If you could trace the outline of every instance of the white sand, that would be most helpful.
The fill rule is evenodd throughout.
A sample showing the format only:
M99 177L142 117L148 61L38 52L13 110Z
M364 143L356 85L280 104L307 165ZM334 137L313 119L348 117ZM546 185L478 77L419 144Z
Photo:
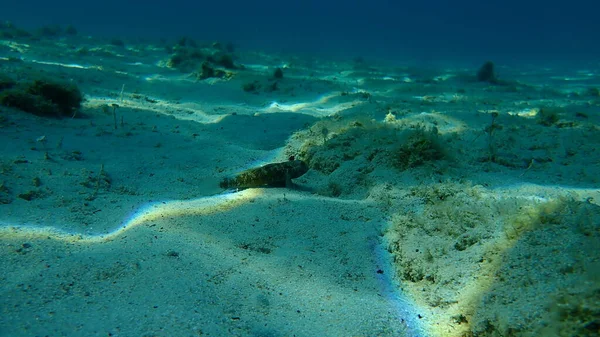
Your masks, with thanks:
M0 56L22 57L23 63L0 61L0 71L22 81L41 73L76 83L87 97L80 118L46 119L1 106L0 140L2 197L0 208L0 336L400 336L593 335L599 323L600 213L599 97L589 96L586 89L600 85L599 73L551 73L503 69L503 78L519 81L502 87L471 82L472 69L354 68L352 62L306 61L290 56L238 53L237 63L246 65L231 80L199 80L163 66L168 55L161 47L101 47L102 54L77 55L71 45L97 45L97 40L77 39L22 45L3 43ZM252 189L224 195L218 179L257 165L286 160L290 154L310 161L312 169L296 181L303 189ZM403 170L394 164L399 145L409 143L412 130L437 128L437 140L446 158ZM558 113L559 121L550 127L537 123L539 109L550 107ZM277 92L264 92L274 68L286 65ZM244 92L241 85L256 80L264 87L258 94ZM494 134L485 133L495 111L499 113ZM390 250L395 268L388 268L382 250ZM111 104L118 104L115 130ZM19 197L33 191L32 201Z

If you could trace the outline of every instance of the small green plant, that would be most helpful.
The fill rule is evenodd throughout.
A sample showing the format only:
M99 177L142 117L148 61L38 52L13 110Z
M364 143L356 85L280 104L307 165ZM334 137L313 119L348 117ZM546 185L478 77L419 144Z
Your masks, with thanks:
M19 198L27 201L31 201L44 197L44 193L39 190L30 190L23 193L18 194L18 196Z
M440 160L446 157L446 155L441 144L437 128L435 128L428 130L423 127L419 127L409 133L401 146L397 149L393 160L393 164L402 171L423 165L429 162Z
M182 72L187 72L192 71L200 65L207 58L204 52L194 47L190 47L185 45L178 45L174 47L175 51L166 62L166 66L170 68L176 69Z
M242 87L242 89L246 92L254 93L258 93L260 88L261 87L259 82L257 81L252 81L254 82L249 82L244 84Z
M213 64L214 63L223 67L227 69L235 69L237 68L234 63L233 58L231 55L227 54L220 54L218 55L213 56L214 60Z
M86 176L84 181L80 182L80 185L93 190L93 192L85 198L88 202L89 201L95 200L101 190L107 190L111 187L112 183L112 178L105 172L103 163L101 164L99 173L95 176L90 172L84 172Z
M195 74L196 78L200 80L204 80L210 78L215 78L228 79L233 77L233 73L216 68L212 66L209 62L205 61L202 64L199 70Z
M499 114L496 112L492 112L491 116L492 118L490 125L485 128L484 130L488 137L488 152L489 150L488 161L491 162L495 162L497 153L494 139L495 131L497 130L501 130L502 126L496 123L497 118Z
M540 108L538 113L537 116L537 120L538 124L540 124L544 126L552 126L556 124L559 120L558 110L554 108L553 108L543 107L545 108Z

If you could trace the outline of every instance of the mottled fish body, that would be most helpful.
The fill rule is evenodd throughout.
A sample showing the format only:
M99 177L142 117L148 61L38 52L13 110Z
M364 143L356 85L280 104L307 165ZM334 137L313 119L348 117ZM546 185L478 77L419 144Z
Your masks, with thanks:
M291 160L284 162L267 164L263 166L244 171L233 177L223 179L219 184L221 188L246 188L269 187L293 187L291 180L297 178L305 174L308 170L308 166L302 160Z

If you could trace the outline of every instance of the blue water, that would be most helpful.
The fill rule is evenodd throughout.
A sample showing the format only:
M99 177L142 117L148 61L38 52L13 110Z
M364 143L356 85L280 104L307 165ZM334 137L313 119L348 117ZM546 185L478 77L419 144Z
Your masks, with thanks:
M597 42L597 33L600 29L600 2L591 0L555 1L530 0L526 1L508 0L481 1L477 0L445 1L436 0L424 1L357 0L341 1L312 0L296 1L163 1L80 1L70 0L46 1L16 1L2 0L0 18L28 28L49 24L71 24L84 34L125 37L168 38L187 36L202 40L226 40L242 47L266 50L323 54L337 56L353 56L373 57L390 60L409 59L425 62L479 62L483 59L492 59L498 62L570 63L575 60L598 61L600 46Z

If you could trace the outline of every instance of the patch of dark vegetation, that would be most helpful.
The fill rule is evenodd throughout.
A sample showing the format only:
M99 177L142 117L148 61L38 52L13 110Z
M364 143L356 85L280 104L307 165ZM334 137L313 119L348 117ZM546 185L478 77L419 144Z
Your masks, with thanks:
M539 109L539 111L537 115L537 120L538 124L545 126L551 126L556 125L560 118L559 117L559 113L560 109L556 108L548 107L544 107Z
M234 75L230 72L225 71L214 67L208 62L203 62L201 66L199 71L195 72L194 74L197 79L202 80L210 78L218 78L227 79L232 77Z
M282 69L278 67L279 68L276 68L273 74L273 78L276 79L283 79L284 74Z
M362 90L361 91L355 92L349 92L345 91L340 93L340 96L345 97L355 97L362 100L366 101L370 101L372 97L372 96L369 92Z
M61 36L64 32L62 27L59 25L54 24L52 25L46 25L41 27L36 30L36 35L39 37L49 38L53 38Z
M205 60L206 56L201 50L194 47L182 46L177 45L174 49L173 53L167 61L167 67L176 69L183 72L189 72L195 70Z
M23 38L31 37L31 33L23 29L16 27L13 23L9 21L6 21L0 24L0 38L6 39Z
M27 201L32 201L36 199L43 198L45 195L45 193L37 189L35 190L30 190L23 193L21 193L17 196L20 198Z
M126 46L124 41L122 39L118 38L112 38L109 40L109 44L116 47L123 48Z
M294 152L298 157L305 161L310 168L326 175L334 174L346 162L355 162L356 169L352 174L357 186L363 183L367 175L378 167L385 166L403 171L423 167L427 171L432 171L438 173L443 171L452 163L451 148L448 143L448 138L440 135L435 127L429 128L419 125L413 126L409 128L378 124L371 121L353 121L336 125L336 121L317 123L309 130L308 135L311 140L302 147ZM334 186L330 186L329 191L325 195L334 196L338 190ZM344 171L338 174L348 173ZM343 195L346 191L340 191Z
M234 63L232 55L224 53L219 53L212 54L207 57L207 61L219 66L221 66L227 69L235 69L237 68Z
M269 247L268 244L262 243L256 244L258 243L242 243L238 245L238 248L254 252L265 254L271 254L273 249Z
M9 21L0 23L0 38L5 39L14 39L25 38L33 40L50 39L64 37L74 36L78 34L77 29L71 25L64 26L55 24L45 25L30 31L18 27Z
M197 78L201 79L212 78L228 78L233 75L226 70L233 70L242 68L236 64L233 52L233 46L229 44L225 46L219 43L214 43L209 46L200 46L194 40L184 37L179 40L174 46L167 47L167 51L172 54L166 62L167 67L176 69L182 72L195 72ZM207 70L213 69L212 73Z
M255 94L259 94L261 91L267 93L271 93L276 91L280 91L280 81L283 77L283 73L281 69L277 68L274 72L271 78L263 81L255 80L247 82L242 85L242 89L246 92ZM294 88L289 86L282 91L289 93Z
M401 170L405 170L423 165L429 162L432 162L444 159L446 156L445 152L441 143L437 129L428 130L424 128L418 128L410 132L405 141L399 146L395 152L393 162L394 166Z
M14 108L40 116L47 117L56 117L60 118L65 116L74 117L80 108L83 98L82 94L76 85L68 83L62 83L44 79L37 79L32 81L14 86L0 92L0 104L5 106Z
M495 70L495 66L493 62L489 61L487 61L480 67L477 73L477 80L481 82L486 82L494 84L497 84L498 82L497 76Z
M254 82L250 82L243 84L242 89L246 92L253 93L257 94L259 91L261 87L260 83L257 81L252 81Z

